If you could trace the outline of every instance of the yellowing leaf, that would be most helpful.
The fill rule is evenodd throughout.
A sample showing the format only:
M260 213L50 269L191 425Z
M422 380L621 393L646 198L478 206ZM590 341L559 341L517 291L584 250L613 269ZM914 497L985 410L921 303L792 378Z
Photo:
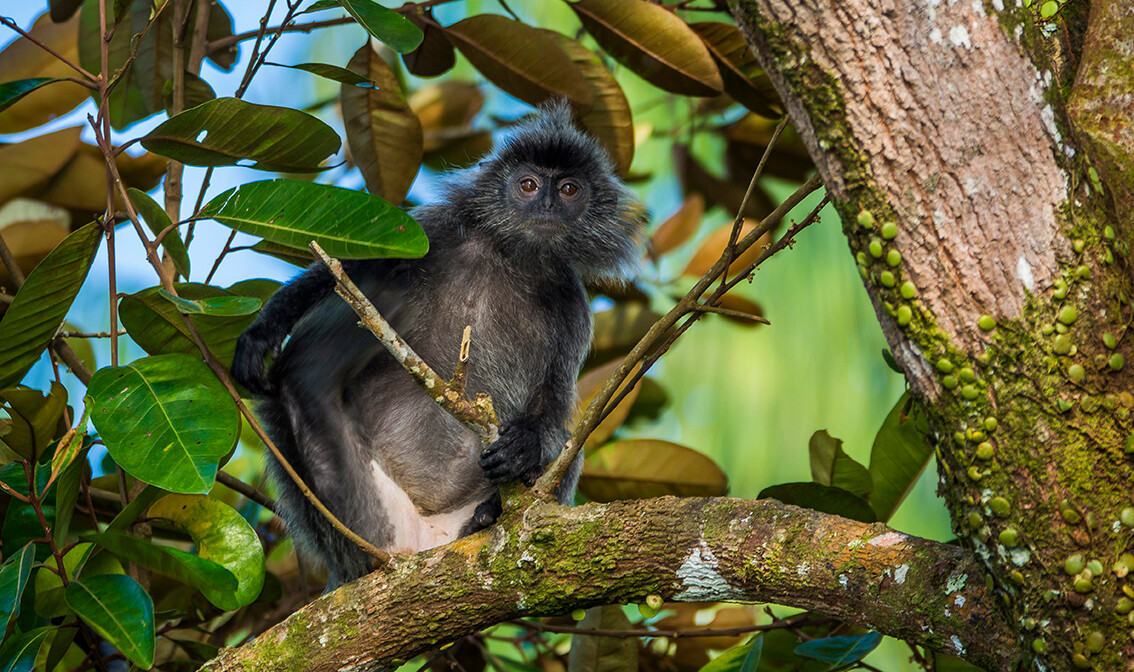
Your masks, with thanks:
M681 496L719 496L727 493L727 478L720 468L708 457L687 447L666 441L645 439L635 439L607 444L587 455L578 489L591 500L602 502L629 499L651 498L668 495Z
M683 271L682 275L701 276L708 272L721 257L729 242L733 225L729 223L713 231L702 243ZM771 242L770 235L766 234L742 254L737 255L729 267L729 275L734 274L744 269L753 262L762 253L765 246ZM742 239L758 226L759 222L745 218L742 225L737 240Z
M34 91L0 113L0 132L5 134L25 131L43 124L73 109L87 97L89 90L74 82L59 82ZM4 82L39 77L74 77L76 72L27 38L19 37L0 52L0 81ZM46 13L37 18L29 32L38 41L54 49L74 62L78 57L78 17L74 16L62 23L53 23Z
M705 206L704 197L698 193L693 193L687 196L680 209L659 226L651 238L649 252L655 258L661 256L683 244L695 233L703 218Z

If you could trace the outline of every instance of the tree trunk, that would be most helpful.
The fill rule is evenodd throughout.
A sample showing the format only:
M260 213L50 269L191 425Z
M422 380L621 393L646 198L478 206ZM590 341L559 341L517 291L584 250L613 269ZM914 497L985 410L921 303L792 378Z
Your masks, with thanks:
M980 556L995 586L1003 613L1025 653L1014 668L1134 670L1134 632L1128 616L1134 606L1134 547L1132 379L1123 359L1134 355L1134 342L1124 337L1132 314L1129 248L1134 212L1134 7L1123 0L1057 3L880 0L732 0L734 14L785 103L843 217L844 229L888 340L914 391L929 406L938 443L940 481L959 537Z

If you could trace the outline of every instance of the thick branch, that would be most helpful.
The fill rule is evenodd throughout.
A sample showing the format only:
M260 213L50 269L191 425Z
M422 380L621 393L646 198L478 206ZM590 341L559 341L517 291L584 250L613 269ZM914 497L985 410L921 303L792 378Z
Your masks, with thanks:
M423 553L395 557L389 567L321 598L240 649L229 649L201 669L213 671L251 669L268 663L276 670L382 670L492 624L523 616L558 614L596 605L637 601L652 593L674 601L765 601L801 607L871 627L885 633L960 656L989 669L1000 669L1018 653L1008 630L997 617L976 558L960 548L904 535L878 523L869 525L768 500L668 497L571 507L541 502L505 517L504 524Z

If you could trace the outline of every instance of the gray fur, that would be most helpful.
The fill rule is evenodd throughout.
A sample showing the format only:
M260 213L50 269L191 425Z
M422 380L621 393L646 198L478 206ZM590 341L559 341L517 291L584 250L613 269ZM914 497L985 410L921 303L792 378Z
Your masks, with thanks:
M622 278L639 259L645 211L614 175L609 159L593 139L577 130L564 103L545 107L476 167L447 177L444 200L412 211L430 238L431 250L423 259L348 262L347 271L406 341L444 378L453 374L464 326L473 327L467 393L489 392L502 424L501 439L484 451L476 436L439 408L367 331L357 328L354 312L332 292L333 282L325 269L316 265L277 293L238 343L233 369L235 378L262 399L258 410L271 437L319 498L349 527L379 547L391 548L401 520L391 520L392 502L383 500L371 475L372 461L407 495L421 517L477 508L460 532L469 533L493 522L499 502L494 484L518 478L530 484L563 447L574 399L574 382L591 340L591 315L581 278ZM298 541L321 558L329 570L329 589L370 571L367 556L328 525L274 461L269 461L285 522ZM582 464L578 459L556 494L563 503L571 503ZM292 336L266 375L263 357L277 350L289 331ZM520 186L525 176L540 185L538 196Z

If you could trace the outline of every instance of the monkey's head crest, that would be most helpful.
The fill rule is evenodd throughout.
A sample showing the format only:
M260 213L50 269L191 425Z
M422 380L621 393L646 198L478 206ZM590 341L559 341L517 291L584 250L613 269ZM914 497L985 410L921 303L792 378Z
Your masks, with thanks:
M494 152L483 159L464 186L472 226L484 227L501 244L533 260L566 261L585 279L623 279L631 275L641 258L647 209L618 178L606 152L594 138L579 129L573 121L571 109L565 101L559 100L540 106L538 114L517 124Z

